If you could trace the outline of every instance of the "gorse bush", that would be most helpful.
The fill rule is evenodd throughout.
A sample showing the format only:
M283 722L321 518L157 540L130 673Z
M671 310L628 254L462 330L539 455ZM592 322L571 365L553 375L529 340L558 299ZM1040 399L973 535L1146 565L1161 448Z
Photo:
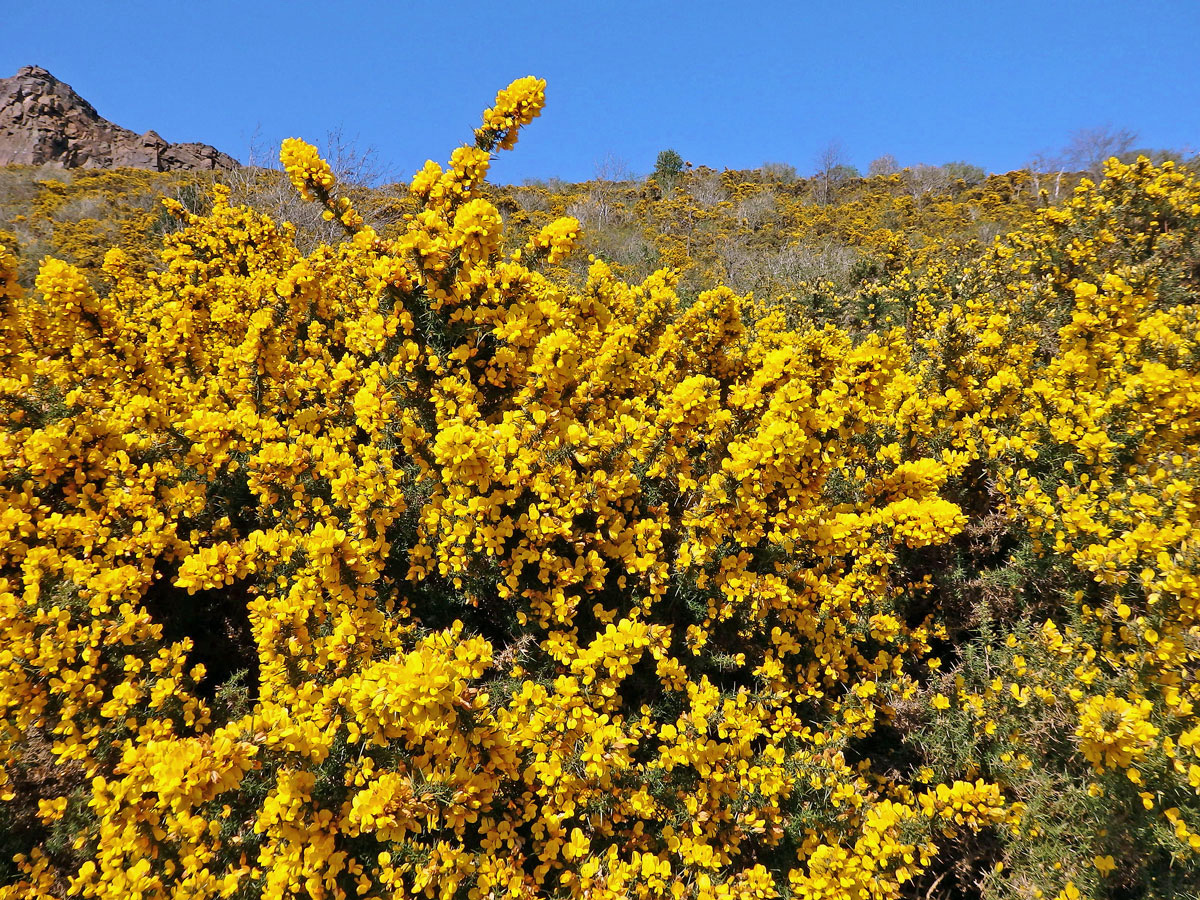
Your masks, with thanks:
M153 265L111 249L95 285L75 266L47 258L31 291L17 283L18 258L0 251L0 629L0 795L9 825L0 838L0 897L639 897L1162 896L1194 889L1200 866L1200 627L1197 623L1197 244L1200 184L1171 166L1121 165L973 261L885 265L868 284L766 303L719 286L682 303L670 268L631 285L600 260L577 282L559 271L581 234L578 220L554 218L513 248L482 185L493 151L510 148L544 104L544 82L525 77L501 91L470 143L412 178L409 214L386 234L368 224L311 145L289 139L280 156L289 179L345 236L302 253L293 227L236 204L222 185L202 213L175 202Z

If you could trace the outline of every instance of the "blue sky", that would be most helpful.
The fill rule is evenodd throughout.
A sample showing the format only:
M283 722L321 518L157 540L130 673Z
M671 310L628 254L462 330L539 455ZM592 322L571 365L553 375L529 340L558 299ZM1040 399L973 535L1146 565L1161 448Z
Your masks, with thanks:
M255 135L269 145L291 135L319 141L334 126L408 175L429 158L444 160L468 135L497 90L514 78L531 73L548 80L548 108L492 170L496 182L555 176L573 180L589 178L606 154L619 158L634 172L648 172L658 151L671 146L694 164L743 169L777 160L809 173L819 152L835 140L858 167L887 152L903 165L965 160L998 172L1022 166L1036 151L1059 149L1075 129L1109 124L1138 131L1143 146L1200 148L1200 0L1041 2L716 2L442 2L99 2L0 0L0 77L30 63L44 66L94 104L103 116L139 132L152 127L170 141L202 140L245 160Z

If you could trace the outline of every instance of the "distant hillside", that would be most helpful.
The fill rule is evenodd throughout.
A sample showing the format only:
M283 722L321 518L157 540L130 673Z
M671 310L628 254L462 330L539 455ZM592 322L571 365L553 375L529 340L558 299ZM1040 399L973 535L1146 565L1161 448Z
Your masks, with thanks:
M658 268L675 268L689 297L715 281L764 299L809 295L814 289L852 291L906 267L919 267L938 255L974 256L1000 235L1025 222L1045 199L1037 189L1037 176L1025 171L989 177L977 183L948 178L925 184L908 173L842 180L818 198L816 181L766 169L722 172L701 168L666 183L655 180L593 181L575 184L556 181L480 188L505 218L508 250L516 250L557 216L573 216L583 224L580 252L559 265L583 278L590 254L609 263L621 277L639 281ZM161 195L183 199L191 208L206 208L213 181L229 184L233 200L297 226L299 243L304 249L341 238L338 225L322 220L320 206L303 202L282 172L246 167L231 171L197 172L68 171L14 165L0 168L0 242L19 252L24 276L31 278L41 258L48 253L97 272L107 247L116 245L139 258L156 248L163 232L177 227L158 202ZM415 207L403 184L349 188L357 209L385 235L396 234Z
M65 168L104 168L129 167L159 171L232 169L241 165L232 157L204 143L170 143L151 130L140 135L104 119L91 104L45 69L26 65L13 77L0 80L0 164L49 165Z
M932 267L957 269L984 254L996 238L1028 224L1042 208L1067 200L1085 173L1025 170L989 175L955 166L917 166L865 177L845 173L833 179L799 177L789 166L771 164L752 170L688 169L668 178L601 178L577 184L551 179L519 185L482 185L478 191L495 205L505 223L505 250L516 251L559 216L573 216L583 225L578 252L556 264L561 274L585 279L590 255L607 262L618 276L636 283L662 267L678 272L680 292L689 299L716 282L763 301L787 301L807 308L838 309L841 324L872 318L878 285ZM47 166L0 165L0 241L18 254L21 276L29 285L42 257L49 254L81 266L88 275L97 276L107 247L119 246L135 259L149 262L164 235L179 223L162 209L160 197L173 197L197 212L209 208L213 183L227 183L234 201L296 226L298 244L304 251L345 238L339 223L323 219L321 206L303 201L282 171L251 166L205 171L64 170ZM368 187L342 166L334 166L340 183L364 218L386 237L399 235L418 208L404 183Z

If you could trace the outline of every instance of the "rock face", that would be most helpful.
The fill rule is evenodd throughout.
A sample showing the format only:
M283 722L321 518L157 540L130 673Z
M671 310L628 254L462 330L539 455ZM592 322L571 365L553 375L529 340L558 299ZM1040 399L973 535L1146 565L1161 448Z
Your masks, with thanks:
M231 169L239 167L238 161L206 144L194 143L171 144L152 130L140 135L107 121L68 85L54 78L47 70L34 66L25 66L13 77L0 80L0 164L50 165L66 168L108 168L125 166L160 171L188 169Z

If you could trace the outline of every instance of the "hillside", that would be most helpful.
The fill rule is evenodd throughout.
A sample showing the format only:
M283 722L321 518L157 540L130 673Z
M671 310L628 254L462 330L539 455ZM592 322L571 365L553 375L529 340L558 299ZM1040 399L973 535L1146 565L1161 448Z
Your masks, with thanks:
M285 140L279 170L150 172L11 165L0 170L0 816L0 898L466 898L842 900L1151 900L1200 894L1200 178L1172 161L1108 159L1097 177L1024 171L985 177L962 165L804 180L782 166L571 184L487 185L492 154L511 150L545 105L545 82L528 76L505 88L444 166L430 162L406 184L372 187L343 182L310 144Z
M536 183L519 186L482 186L483 195L495 203L506 225L506 240L515 249L542 226L568 214L582 223L581 251L570 263L577 275L585 272L588 254L608 261L622 276L640 280L661 267L679 270L684 291L697 291L716 282L771 299L822 285L845 289L934 253L976 253L1051 201L1035 193L1035 175L1019 171L970 183L946 178L930 184L918 183L910 169L888 176L849 179L835 188L826 202L816 202L814 180L774 174L769 170L703 170L684 174L666 189L653 180ZM280 172L244 169L234 175L112 171L58 172L42 167L9 166L0 170L0 226L31 261L50 251L90 270L102 263L102 248L115 243L136 254L151 246L166 220L157 201L160 196L183 197L198 209L212 183L230 183L235 197L274 217L298 223L301 242L334 239L338 231L300 200ZM385 233L397 232L404 213L415 209L403 185L372 188L348 186L367 219Z

